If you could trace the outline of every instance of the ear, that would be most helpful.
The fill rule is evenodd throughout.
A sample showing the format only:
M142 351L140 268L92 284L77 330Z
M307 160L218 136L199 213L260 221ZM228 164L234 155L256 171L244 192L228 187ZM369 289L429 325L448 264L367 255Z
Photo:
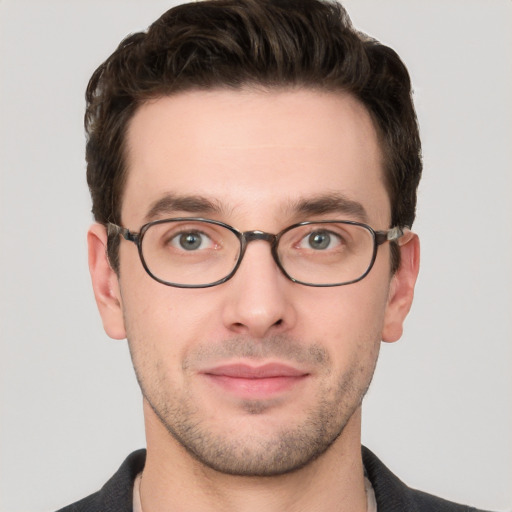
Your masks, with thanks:
M96 301L100 314L102 318L103 326L108 336L114 339L124 339L126 335L123 318L122 303L118 279L116 274L109 264L106 248L107 248L107 234L105 226L99 224L95 224L90 227L87 236L89 269Z
M392 278L390 285L387 308L384 321L384 325L382 333L382 340L386 342L395 342L402 336L403 330L403 324L412 304L414 293L414 289L419 270L420 254L420 249L418 236L411 232L407 232L399 242L400 247L401 259L400 267Z

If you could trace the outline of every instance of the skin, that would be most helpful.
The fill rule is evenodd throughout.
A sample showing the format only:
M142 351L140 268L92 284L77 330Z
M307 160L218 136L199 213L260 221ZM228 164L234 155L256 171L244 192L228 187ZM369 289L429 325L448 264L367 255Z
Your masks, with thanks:
M88 234L90 267L95 295L106 332L115 339L128 338L135 370L143 392L148 454L141 485L142 504L146 510L225 511L366 510L360 443L361 416L360 404L373 375L381 341L395 341L401 337L403 322L410 308L420 260L417 235L407 234L401 242L402 263L398 273L391 277L389 243L380 247L373 269L362 281L342 287L315 288L294 284L279 271L264 240L251 243L235 276L223 285L200 289L182 289L165 286L150 278L142 266L135 245L121 241L119 277L112 271L105 256L106 228L94 224ZM296 221L329 219L360 220L359 214L335 212L306 214L295 209L298 202L336 193L363 206L367 223L377 230L390 228L390 206L382 175L382 157L375 128L365 108L348 94L300 90L266 90L189 92L154 100L140 107L130 123L128 134L128 177L122 203L122 225L135 232L145 223L152 205L167 194L198 195L216 203L215 212L192 208L157 212L157 219L189 215L218 219L243 231L256 229L276 233ZM221 379L210 374L211 369L239 363L256 369L266 364L284 365L300 375L279 389L267 388L268 380Z

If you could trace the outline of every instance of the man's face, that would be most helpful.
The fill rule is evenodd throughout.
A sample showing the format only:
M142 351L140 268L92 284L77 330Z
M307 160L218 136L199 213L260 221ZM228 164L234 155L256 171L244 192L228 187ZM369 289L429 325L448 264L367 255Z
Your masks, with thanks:
M261 240L250 243L240 267L232 279L213 288L183 289L165 286L152 279L143 269L135 245L122 241L120 249L120 274L109 313L102 312L106 331L114 337L127 336L137 376L145 399L148 424L165 426L165 435L206 465L226 473L268 475L289 472L315 459L336 441L357 410L371 379L382 339L396 339L406 312L393 305L398 285L390 275L389 243L380 247L372 272L360 282L340 287L316 288L293 283L281 273L271 256L269 243ZM122 224L134 232L149 220L185 216L207 217L225 222L242 231L257 229L275 234L291 224L308 220L353 220L366 222L377 230L389 228L390 206L383 179L382 160L376 132L366 109L349 95L305 90L260 92L216 90L184 93L151 101L139 108L130 124L127 139L128 177L123 197ZM345 211L344 200L360 203L365 214ZM322 197L337 197L339 202L322 211Z

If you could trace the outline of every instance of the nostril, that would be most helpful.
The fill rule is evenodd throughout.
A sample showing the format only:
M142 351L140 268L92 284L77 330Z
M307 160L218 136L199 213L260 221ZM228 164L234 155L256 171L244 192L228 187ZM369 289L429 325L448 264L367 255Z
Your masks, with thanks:
M274 326L278 326L282 325L283 321L284 320L280 319L274 323Z

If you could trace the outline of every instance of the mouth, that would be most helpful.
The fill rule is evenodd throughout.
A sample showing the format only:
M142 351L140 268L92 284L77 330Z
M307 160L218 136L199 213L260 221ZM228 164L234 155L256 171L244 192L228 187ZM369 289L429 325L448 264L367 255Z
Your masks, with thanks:
M268 399L280 394L291 390L306 380L309 375L307 372L284 364L276 363L271 363L260 366L253 366L245 364L231 364L218 366L201 372L213 385L221 387L225 391L245 399Z

